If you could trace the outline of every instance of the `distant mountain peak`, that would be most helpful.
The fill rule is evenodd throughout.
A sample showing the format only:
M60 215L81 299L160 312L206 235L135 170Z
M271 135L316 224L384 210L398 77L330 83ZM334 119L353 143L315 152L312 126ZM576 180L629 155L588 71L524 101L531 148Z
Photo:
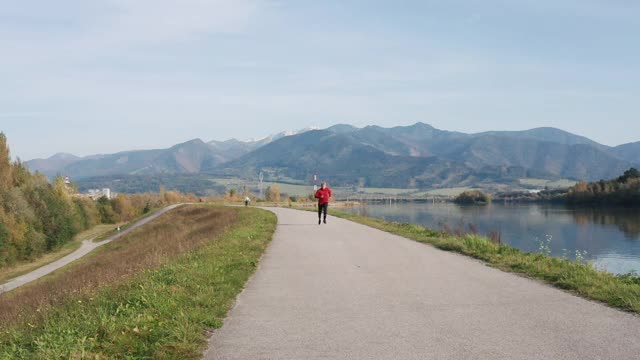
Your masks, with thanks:
M358 130L358 128L352 125L346 124L337 124L325 129L329 131L336 133L350 133Z
M205 144L205 143L202 139L198 138L195 138L182 143L177 145L195 144Z
M245 143L253 143L268 139L271 136L264 136L266 137L258 138L249 138L241 139L233 138L229 140L234 140L238 142Z
M418 128L435 129L432 125L424 123L419 121L414 124L408 127Z
M319 127L313 126L301 129L297 130L290 130L282 131L278 133L269 135L261 138L249 138L241 139L233 138L225 141L225 142L230 141L234 141L248 144L257 143L267 143L278 139L283 137L297 135L305 132L319 129ZM209 143L214 143L219 142L214 140Z
M209 145L199 138L189 140L185 142L177 144L169 148L170 149L176 149L188 147L204 147L209 146Z
M59 152L48 158L49 160L53 159L68 160L79 159L80 157L70 153Z

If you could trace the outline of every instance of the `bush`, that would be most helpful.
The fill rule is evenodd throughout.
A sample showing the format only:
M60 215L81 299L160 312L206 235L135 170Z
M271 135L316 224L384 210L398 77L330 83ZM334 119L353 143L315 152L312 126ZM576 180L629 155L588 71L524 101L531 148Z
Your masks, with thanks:
M454 202L460 204L472 204L485 205L490 203L491 199L490 195L486 193L479 190L468 190L470 191L465 191L459 195L454 199Z

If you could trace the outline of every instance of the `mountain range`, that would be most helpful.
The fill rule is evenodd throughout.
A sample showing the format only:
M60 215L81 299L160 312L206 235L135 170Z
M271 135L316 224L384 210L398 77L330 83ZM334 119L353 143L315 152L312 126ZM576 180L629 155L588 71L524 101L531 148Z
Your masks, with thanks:
M337 185L356 185L374 187L424 188L474 185L491 182L504 183L527 177L550 179L596 180L616 177L627 169L640 164L640 142L613 147L606 146L584 137L554 128L539 128L522 131L495 131L471 134L441 130L423 123L411 125L388 128L369 126L362 128L341 124L321 130L309 129L293 132L283 132L263 139L246 141L232 140L206 142L196 139L164 149L129 151L106 155L95 155L81 158L68 154L57 154L47 159L35 159L25 163L33 171L39 171L49 176L63 174L79 179L101 176L171 174L207 174L255 179L260 171L267 179L294 182L306 182L315 173Z

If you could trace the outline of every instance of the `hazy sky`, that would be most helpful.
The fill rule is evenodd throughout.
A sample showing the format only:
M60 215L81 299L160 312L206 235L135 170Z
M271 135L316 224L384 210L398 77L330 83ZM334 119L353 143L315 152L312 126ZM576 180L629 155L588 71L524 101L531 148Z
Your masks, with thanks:
M640 140L640 1L634 0L495 0L338 1L204 0L92 0L22 1L0 0L0 130L7 134L13 154L25 160L65 152L83 155L133 149L165 147L197 137L203 140L258 137L283 130L342 123L389 126L425 122L444 129L470 132L554 126L612 145Z

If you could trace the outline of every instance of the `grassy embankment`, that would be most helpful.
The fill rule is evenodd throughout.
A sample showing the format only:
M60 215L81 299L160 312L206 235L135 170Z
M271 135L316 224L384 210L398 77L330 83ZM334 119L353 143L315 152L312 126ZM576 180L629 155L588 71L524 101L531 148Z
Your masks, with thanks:
M440 249L459 253L479 259L491 266L502 270L521 274L532 278L541 280L556 287L570 291L580 296L605 303L613 307L640 314L640 277L629 275L620 276L596 270L588 264L549 256L541 253L526 253L506 245L492 242L490 239L475 235L456 236L429 229L418 225L392 222L332 210L330 214L424 243L432 245Z
M155 209L145 214L140 216L127 223L105 224L97 225L76 235L73 240L65 244L55 251L48 253L32 261L21 261L11 266L0 269L0 284L1 284L58 260L76 250L82 245L82 241L93 239L93 242L100 242L119 232L115 229L119 226L122 232L139 221L156 213L162 209Z
M111 224L106 225L108 230L93 238L93 242L100 242L105 240L116 234L125 230L134 225L140 221L153 215L165 208L163 207L161 208L155 208L151 210L145 214L138 216L130 221L125 223L121 223ZM120 231L117 230L118 227L120 227Z
M0 268L0 284L4 283L12 279L30 272L38 268L51 263L71 253L79 248L84 240L95 238L102 237L112 231L115 225L108 224L106 225L98 225L88 230L82 232L74 237L73 241L66 243L54 252L47 253L33 261L22 261L8 267Z
M186 206L171 211L148 224L99 249L80 260L36 282L0 296L0 358L199 358L206 343L206 335L209 330L220 327L228 310L254 270L275 229L276 219L272 213L256 209L231 208L204 206Z

